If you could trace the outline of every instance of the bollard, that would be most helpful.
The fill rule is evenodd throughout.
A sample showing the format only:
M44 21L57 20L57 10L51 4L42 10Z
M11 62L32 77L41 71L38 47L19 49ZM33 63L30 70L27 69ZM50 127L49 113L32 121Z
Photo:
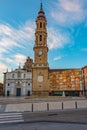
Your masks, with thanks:
M78 107L77 106L77 102L75 102L75 106L76 110Z
M64 105L62 101L62 111L64 109Z
M47 111L49 111L49 103L47 103Z
M33 113L33 105L32 103L31 110Z

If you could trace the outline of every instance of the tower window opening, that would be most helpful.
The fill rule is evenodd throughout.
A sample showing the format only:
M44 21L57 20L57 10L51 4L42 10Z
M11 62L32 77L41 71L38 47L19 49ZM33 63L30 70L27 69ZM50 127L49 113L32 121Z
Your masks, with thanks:
M40 41L42 41L42 35L40 35Z
M43 23L43 27L45 28L45 23Z
M38 36L36 36L36 41L38 41Z
M42 28L42 22L40 22L40 28Z

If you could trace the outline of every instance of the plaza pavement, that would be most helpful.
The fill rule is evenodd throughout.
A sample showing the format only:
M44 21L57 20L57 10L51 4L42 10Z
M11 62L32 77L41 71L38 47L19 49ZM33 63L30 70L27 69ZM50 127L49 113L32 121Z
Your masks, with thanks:
M0 112L41 112L50 111L61 110L74 109L78 109L87 108L87 99L82 97L78 98L60 98L56 97L44 98L34 98L26 99L22 97L23 98L0 98Z
M32 112L14 113L5 113L0 115L2 116L1 119L0 130L20 130L18 129L25 130L47 130L49 128L51 130L59 130L57 129L62 130L87 130L87 109L76 109L74 110L67 110L48 112L36 112L32 113Z
M47 129L52 130L87 130L87 125L79 124L73 124L59 123L54 123L50 122L52 123L44 122L40 122L42 123L39 122L37 123L31 123L23 124L5 125L0 126L0 130L49 130Z
M63 126L66 126L66 124L71 124L72 127L76 125L77 123L78 127L76 127L80 130L81 127L79 126L82 126L82 128L85 128L85 125L87 129L87 99L85 98L59 98L61 99L55 98L39 99L33 98L35 99L29 99L19 98L21 99L15 98L11 99L11 98L6 102L7 99L3 99L3 103L1 100L0 106L1 124L2 122L2 117L4 123L9 121L10 122L16 122L21 125L19 121L22 121L22 125L25 126L26 130L27 129L29 128L24 125L26 123L30 125L32 122L34 127L36 123L39 124L43 123L43 122L48 124L45 128L45 129L50 128L51 130L49 123L54 125L54 126L56 130L59 125L57 125L57 124L61 123L65 125ZM2 123L3 126L0 130L4 130L5 129L3 124ZM9 127L8 129L11 128L11 125L9 124L8 123ZM37 130L41 129L39 128L41 127L37 126ZM14 125L14 130L15 128L15 126L18 124ZM62 130L62 127L58 127L61 129ZM44 129L44 128L42 125L43 129ZM20 115L17 114L19 113ZM18 117L21 116L20 118ZM69 128L68 126L67 129ZM54 123L58 123L56 124ZM82 129L84 130L86 129ZM15 102L12 102L13 101Z

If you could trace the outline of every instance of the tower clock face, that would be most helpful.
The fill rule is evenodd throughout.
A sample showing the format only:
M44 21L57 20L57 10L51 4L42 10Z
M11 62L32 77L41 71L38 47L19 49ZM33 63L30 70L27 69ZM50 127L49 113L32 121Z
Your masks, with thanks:
M41 50L39 50L38 53L39 57L40 56L43 54Z
M43 82L43 76L42 75L38 75L38 82L41 82L39 83Z

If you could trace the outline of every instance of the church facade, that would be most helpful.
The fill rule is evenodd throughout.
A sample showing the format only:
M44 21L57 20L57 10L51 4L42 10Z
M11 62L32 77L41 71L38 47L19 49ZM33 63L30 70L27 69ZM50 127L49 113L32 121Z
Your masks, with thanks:
M14 71L4 73L4 85L5 95L8 96L49 96L82 96L87 95L87 66L86 66L82 68L78 68L62 69L51 69L49 68L48 59L48 51L49 51L47 43L47 22L45 14L43 10L42 3L41 4L40 9L38 13L38 15L36 19L35 41L34 48L33 46L34 56L34 62L29 56L27 59L22 69L20 67Z
M32 73L31 68L32 60L29 56L26 60L26 61L23 68L22 69L19 65L19 68L16 69L9 72L8 71L5 73L4 74L4 90L5 96L18 96L16 97L23 96L31 96L32 94Z

